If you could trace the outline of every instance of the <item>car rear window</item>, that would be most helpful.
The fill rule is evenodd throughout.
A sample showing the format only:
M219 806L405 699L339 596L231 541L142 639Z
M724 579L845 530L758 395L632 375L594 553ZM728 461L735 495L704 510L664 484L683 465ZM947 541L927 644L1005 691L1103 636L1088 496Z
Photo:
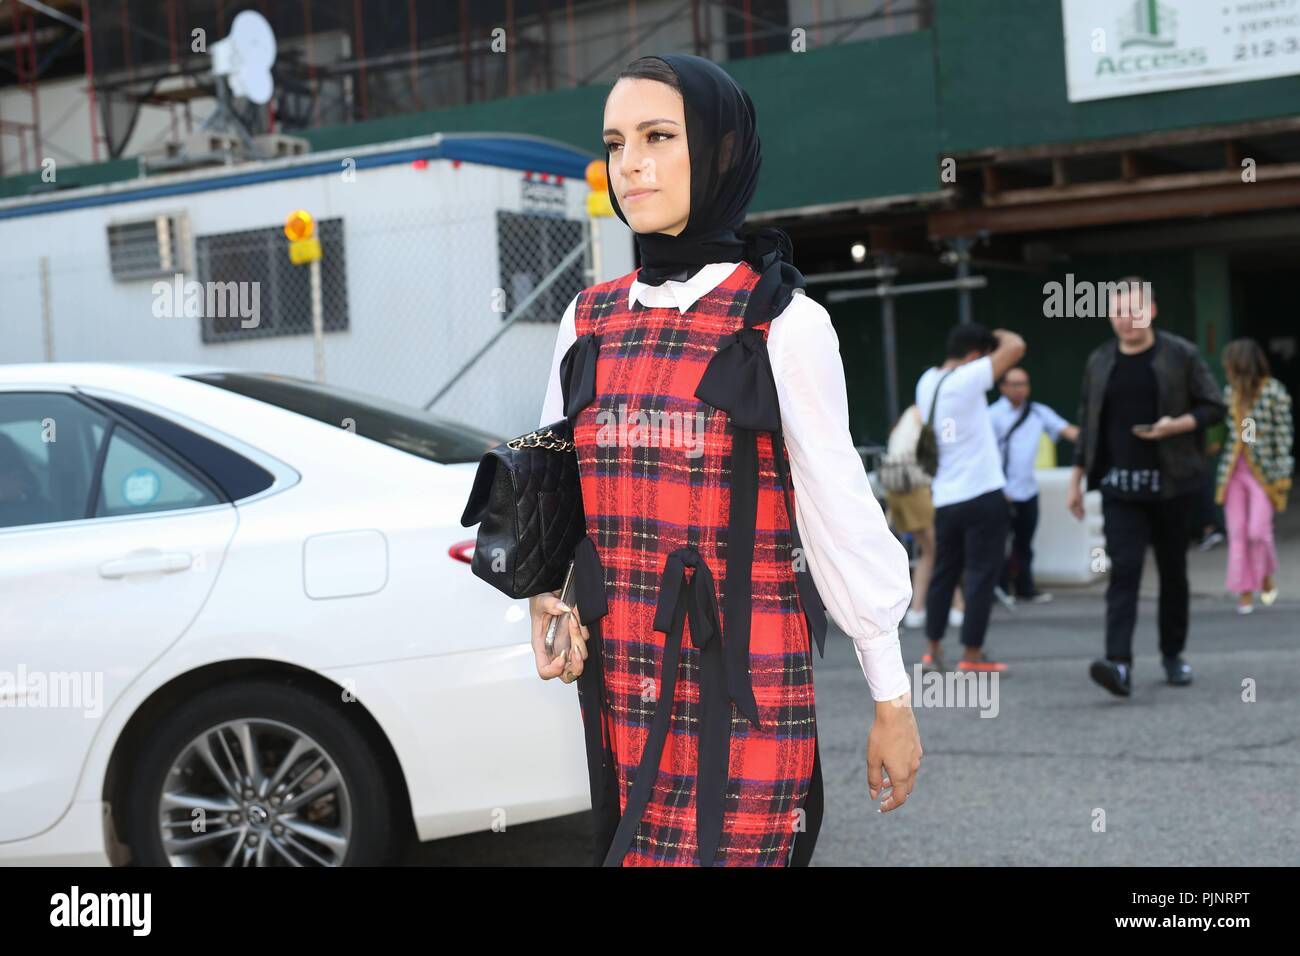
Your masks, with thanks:
M442 464L471 463L479 461L484 452L504 441L500 437L410 406L357 391L272 373L205 372L189 374L184 377L230 391L336 427L353 429L357 434L401 451Z
M222 445L164 418L134 406L100 397L99 402L109 407L168 447L217 485L230 501L239 501L259 493L274 484L274 476L264 468Z

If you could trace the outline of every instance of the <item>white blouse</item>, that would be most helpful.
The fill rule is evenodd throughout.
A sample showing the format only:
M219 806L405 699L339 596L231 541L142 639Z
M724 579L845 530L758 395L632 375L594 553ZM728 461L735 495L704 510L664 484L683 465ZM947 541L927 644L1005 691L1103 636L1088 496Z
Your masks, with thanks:
M768 349L778 396L783 430L790 461L798 525L812 578L833 622L852 639L874 700L895 699L911 690L898 638L898 624L912 599L907 551L889 529L850 434L845 376L836 334L826 308L798 290L785 310L769 324ZM648 307L677 307L682 313L731 275L740 263L707 264L686 282L668 280L656 287L633 280L629 292L629 308L638 301ZM564 417L559 366L576 337L576 295L561 319L539 427Z

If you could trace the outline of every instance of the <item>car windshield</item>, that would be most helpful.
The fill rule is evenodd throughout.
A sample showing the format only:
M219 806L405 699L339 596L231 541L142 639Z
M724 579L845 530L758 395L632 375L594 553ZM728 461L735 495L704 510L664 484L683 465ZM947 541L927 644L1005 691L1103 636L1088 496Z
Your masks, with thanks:
M504 439L417 408L333 385L326 386L290 376L251 372L205 372L189 374L184 377L240 394L337 427L345 427L350 419L356 434L419 457L443 464L477 462L485 451L501 443Z

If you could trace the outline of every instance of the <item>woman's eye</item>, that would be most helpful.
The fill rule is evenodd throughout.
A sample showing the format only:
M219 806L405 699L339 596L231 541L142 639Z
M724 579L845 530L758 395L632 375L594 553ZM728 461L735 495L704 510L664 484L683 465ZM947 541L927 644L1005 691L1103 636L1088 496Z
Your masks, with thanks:
M653 137L662 137L663 140L668 140L674 138L674 134L661 131L654 131L647 135L649 139L656 142L660 140L653 140ZM606 153L611 153L617 148L621 147L622 143L612 142L605 142Z

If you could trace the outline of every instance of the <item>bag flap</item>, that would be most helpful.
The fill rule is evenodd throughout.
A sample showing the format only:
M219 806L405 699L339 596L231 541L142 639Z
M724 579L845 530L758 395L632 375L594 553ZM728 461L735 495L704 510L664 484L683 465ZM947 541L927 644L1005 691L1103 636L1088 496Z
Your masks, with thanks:
M479 523L487 505L499 462L498 456L495 451L489 451L483 455L478 465L470 495L460 520L463 527L469 527Z

